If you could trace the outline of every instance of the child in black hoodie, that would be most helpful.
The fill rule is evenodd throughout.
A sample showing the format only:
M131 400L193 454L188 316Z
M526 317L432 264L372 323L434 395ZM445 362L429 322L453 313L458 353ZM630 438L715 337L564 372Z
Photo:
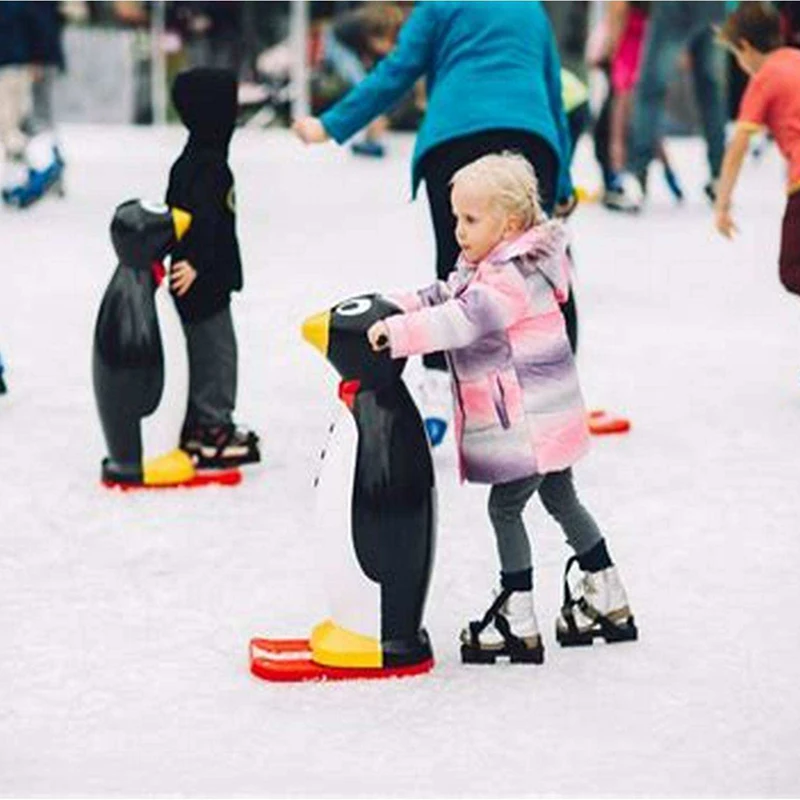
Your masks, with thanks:
M177 75L172 90L173 104L190 134L186 145L171 169L166 197L167 204L185 209L192 214L192 225L173 253L171 272L171 288L186 336L190 373L189 402L180 444L201 467L224 467L260 461L256 433L238 430L233 422L237 385L237 346L230 309L230 293L242 289L242 268L235 226L235 200L233 176L227 162L229 145L234 131L237 107L237 82L235 74L229 70L196 68Z

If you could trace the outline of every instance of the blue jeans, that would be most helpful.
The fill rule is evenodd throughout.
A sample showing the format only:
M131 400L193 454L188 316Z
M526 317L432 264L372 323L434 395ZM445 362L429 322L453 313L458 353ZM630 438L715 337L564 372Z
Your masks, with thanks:
M716 66L717 56L711 24L721 22L725 15L725 2L677 2L673 0L653 3L653 10L649 21L642 65L635 95L629 146L628 169L637 174L645 171L654 154L659 135L667 86L680 51L688 47L692 62L692 75L696 99L699 108L711 175L714 179L719 176L724 150L724 114L722 92Z

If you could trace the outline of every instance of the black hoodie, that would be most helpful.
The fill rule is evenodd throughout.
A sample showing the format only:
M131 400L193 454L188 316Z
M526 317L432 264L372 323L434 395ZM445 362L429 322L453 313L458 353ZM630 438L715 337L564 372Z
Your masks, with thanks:
M176 110L189 132L188 142L171 169L166 198L167 205L184 209L192 214L192 226L172 253L172 261L188 260L197 271L197 278L185 295L175 299L181 318L188 323L201 321L228 307L231 291L242 289L241 261L235 226L235 197L233 176L227 162L229 145L234 131L237 108L237 82L235 74L227 69L196 68L180 73L173 84L172 97Z

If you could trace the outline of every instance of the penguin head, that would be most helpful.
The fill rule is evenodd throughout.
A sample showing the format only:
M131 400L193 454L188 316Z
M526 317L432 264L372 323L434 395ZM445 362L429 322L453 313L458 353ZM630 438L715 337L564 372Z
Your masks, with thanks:
M374 353L366 336L367 331L372 324L391 315L401 313L401 309L380 295L370 294L357 296L341 302L330 310L310 317L302 325L302 336L323 354L338 372L343 381L359 381L361 388L374 390L390 384L398 379L405 365L406 359L392 359L388 350Z
M110 227L112 242L120 264L133 269L142 270L150 270L153 264L161 261L187 231L191 223L191 215L182 209L171 208L163 204L151 203L136 199L124 202L116 208Z

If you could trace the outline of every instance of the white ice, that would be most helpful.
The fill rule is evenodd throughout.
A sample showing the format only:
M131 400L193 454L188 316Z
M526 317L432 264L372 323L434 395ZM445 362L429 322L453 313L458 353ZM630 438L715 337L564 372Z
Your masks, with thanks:
M335 390L333 370L298 336L301 319L357 292L422 286L432 278L433 248L425 198L409 203L410 136L392 136L387 161L361 161L333 145L306 150L285 132L238 132L232 150L247 287L233 305L240 346L240 418L263 435L264 462L237 488L118 495L97 483L104 448L90 385L91 336L99 302L114 265L107 227L115 204L133 196L160 198L184 132L172 129L69 127L63 131L68 195L20 213L0 212L0 343L10 390L0 409L0 795L334 796L780 796L800 794L800 632L797 621L800 562L800 303L781 289L776 270L785 172L775 148L746 166L734 209L742 231L734 244L717 237L701 188L707 174L699 141L670 143L688 198L675 208L654 167L650 206L637 220L586 204L572 219L581 320L580 371L588 403L632 418L630 435L599 439L575 473L582 498L600 522L629 591L642 638L636 643L562 651L552 635L567 550L558 529L535 502L525 515L535 543L537 609L547 650L544 666L463 667L456 640L461 624L485 609L498 567L481 486L458 486L451 438L435 455L441 512L436 559L425 617L438 662L423 678L343 684L269 685L248 673L247 643L256 634L305 635L326 611L311 519L311 482ZM586 142L580 152L575 174L588 187L599 182Z

